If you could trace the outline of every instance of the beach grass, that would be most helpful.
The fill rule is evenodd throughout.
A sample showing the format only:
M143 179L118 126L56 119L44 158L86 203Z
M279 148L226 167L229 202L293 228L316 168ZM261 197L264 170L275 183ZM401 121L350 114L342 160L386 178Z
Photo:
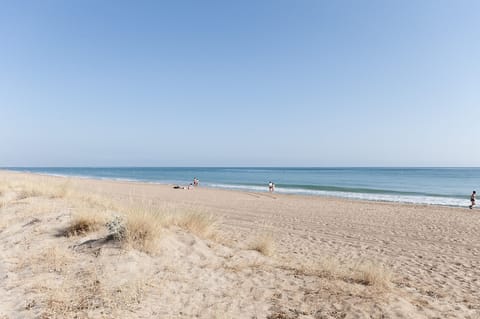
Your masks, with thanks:
M69 191L70 185L70 181L58 180L53 181L45 178L39 179L34 178L30 177L22 177L15 180L9 183L9 188L17 194L17 200L20 200L32 197L45 196L53 198L63 198L67 196Z
M393 273L381 263L370 261L365 261L355 265L352 269L352 277L353 281L361 284L366 285L385 288L389 288L391 285L393 277Z
M387 289L391 287L393 277L393 273L384 265L382 263L369 260L341 260L331 256L327 256L316 262L303 262L299 264L297 263L287 268L292 269L297 274L305 276L315 276L335 280L340 280L345 282L359 284L367 286L373 286L377 288L383 288Z
M43 194L35 188L24 188L16 192L16 198L17 200L21 200L33 197L41 196Z
M84 210L86 209L80 211L73 214L71 221L69 225L65 231L65 236L75 236L82 235L99 230L105 223L106 217L104 213L100 211L90 210Z
M119 236L127 246L149 253L155 253L157 240L162 236L163 229L165 225L165 216L159 212L148 210L136 210L128 210L125 215L125 228L124 233Z
M250 242L250 243L248 247L249 250L253 250L258 252L266 256L272 256L275 252L275 242L273 236L270 234L262 234L257 236Z
M105 277L104 270L101 265L93 264L64 275L64 279L60 285L54 289L48 288L43 288L45 298L44 299L45 308L40 317L41 318L92 318L90 317L115 318L120 316L121 310L130 309L139 304L142 298L145 281L141 280L130 280L123 283L117 282L111 283L105 281Z
M175 224L189 232L203 238L210 238L215 236L217 227L218 226L217 219L213 215L205 213L195 212L184 212L186 213L181 213L175 216L172 220Z

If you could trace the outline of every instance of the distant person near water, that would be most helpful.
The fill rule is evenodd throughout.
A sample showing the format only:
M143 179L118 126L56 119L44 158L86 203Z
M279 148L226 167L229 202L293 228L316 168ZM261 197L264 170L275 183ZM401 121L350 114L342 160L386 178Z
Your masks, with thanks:
M195 176L193 180L193 185L196 186L200 185L199 184L199 181Z
M476 197L476 193L475 189L472 193L470 200L471 201L471 205L469 207L471 210L475 205Z
M274 183L270 181L268 185L269 187L269 192L273 192L274 190Z

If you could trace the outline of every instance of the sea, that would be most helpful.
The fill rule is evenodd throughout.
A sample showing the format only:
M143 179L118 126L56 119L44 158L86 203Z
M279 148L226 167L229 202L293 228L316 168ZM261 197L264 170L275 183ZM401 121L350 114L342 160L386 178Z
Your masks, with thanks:
M65 176L169 184L187 185L192 182L195 177L199 179L201 187L217 188L251 192L268 192L268 184L271 180L275 185L275 192L283 194L297 194L315 196L324 196L362 200L452 206L470 206L470 196L473 190L480 189L480 168L352 168L258 167L10 167L3 169L60 176Z

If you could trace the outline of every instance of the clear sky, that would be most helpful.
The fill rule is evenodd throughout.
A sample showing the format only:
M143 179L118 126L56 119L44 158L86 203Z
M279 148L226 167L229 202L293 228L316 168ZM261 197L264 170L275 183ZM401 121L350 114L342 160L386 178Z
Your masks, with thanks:
M405 0L393 1L249 0L233 1L62 1L15 1L0 1L0 166L480 166L480 1Z

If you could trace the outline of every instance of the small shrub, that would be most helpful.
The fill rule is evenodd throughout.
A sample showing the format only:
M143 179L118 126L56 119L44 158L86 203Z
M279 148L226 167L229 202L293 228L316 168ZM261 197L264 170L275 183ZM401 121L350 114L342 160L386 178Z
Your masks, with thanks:
M106 223L106 226L110 234L113 238L117 240L121 240L125 239L126 233L126 228L123 219L119 216L115 216L114 219Z

